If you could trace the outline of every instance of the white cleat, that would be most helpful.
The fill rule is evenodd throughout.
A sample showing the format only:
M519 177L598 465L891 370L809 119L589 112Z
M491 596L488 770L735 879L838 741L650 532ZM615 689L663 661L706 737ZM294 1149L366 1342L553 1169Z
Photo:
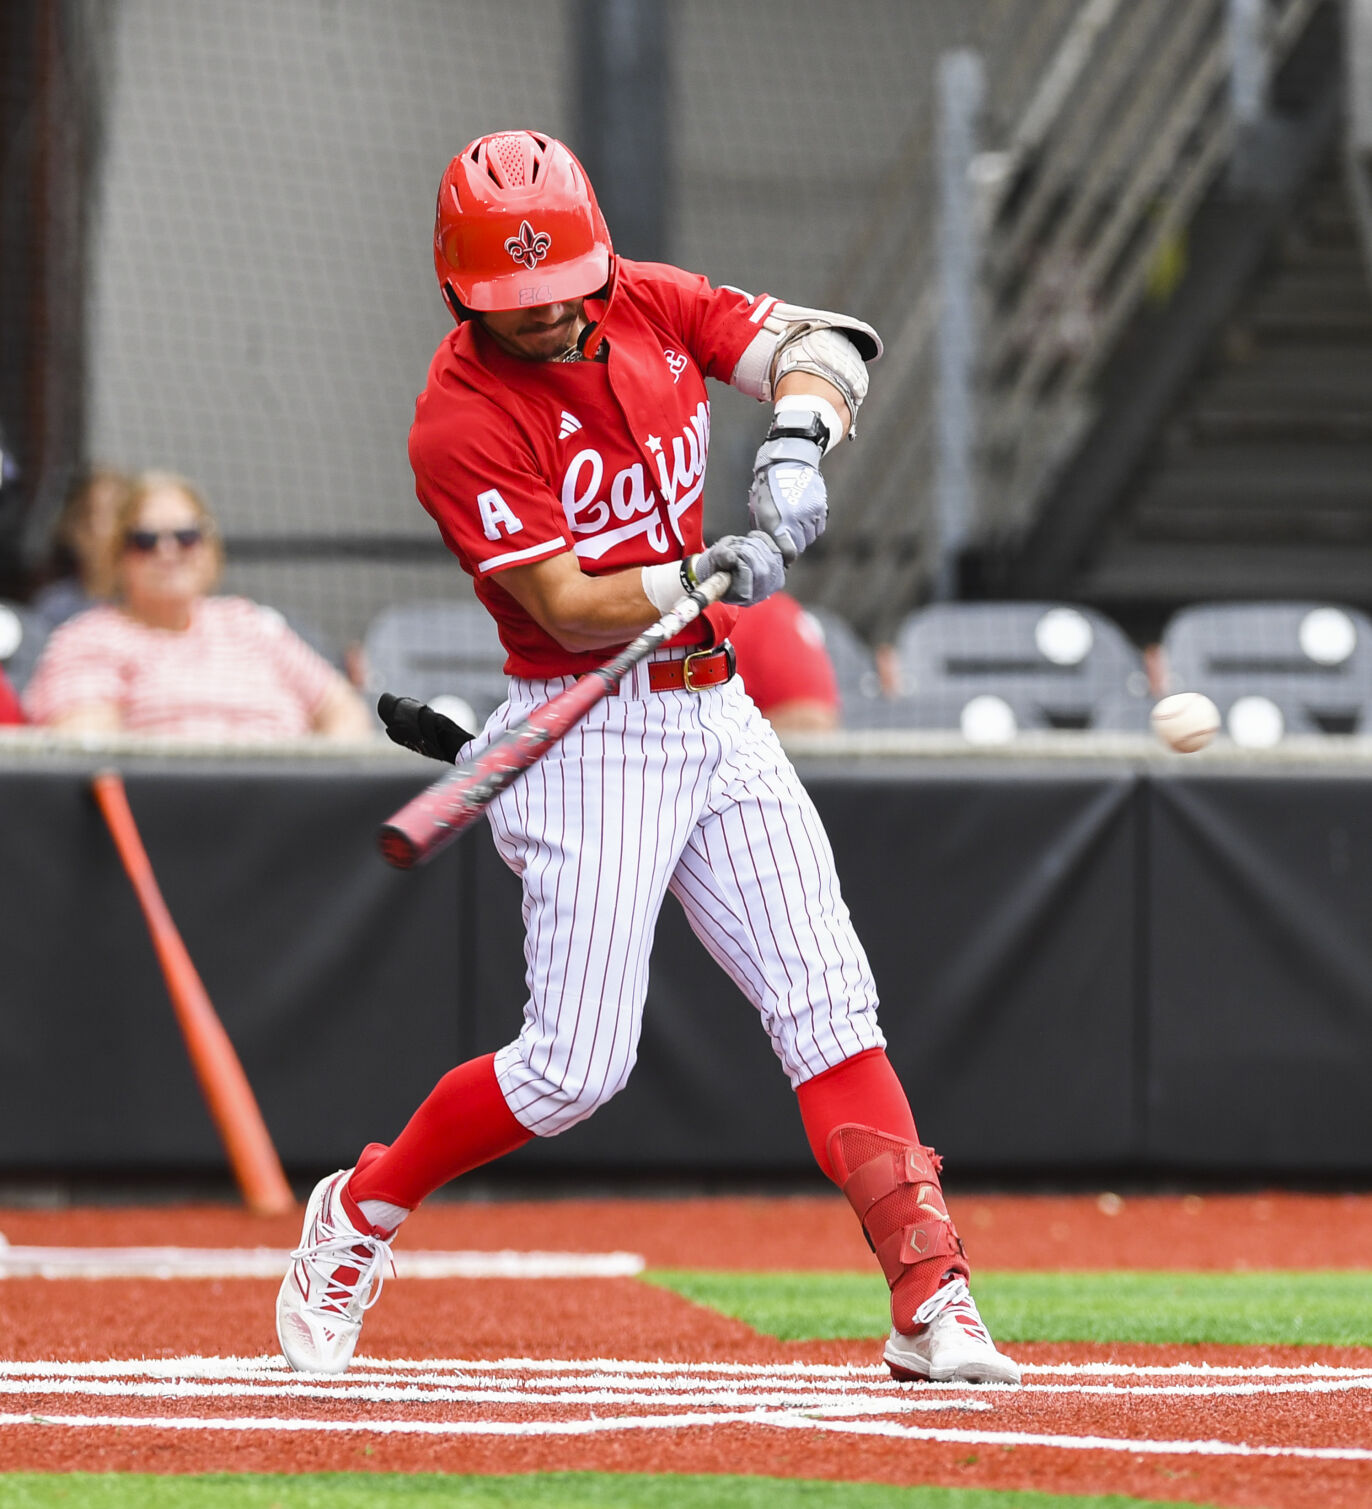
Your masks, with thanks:
M893 1329L884 1349L884 1358L894 1378L901 1381L926 1380L938 1382L999 1383L1017 1385L1022 1381L1016 1363L998 1351L979 1314L964 1278L958 1277L943 1285L915 1311L914 1319L922 1328L913 1335Z
M339 1194L353 1170L342 1170L321 1180L312 1193L306 1209L300 1246L292 1255L293 1262L279 1289L276 1310L277 1335L288 1364L297 1371L341 1374L351 1361L365 1311L375 1303L392 1260L389 1242L369 1231L359 1231L345 1214Z

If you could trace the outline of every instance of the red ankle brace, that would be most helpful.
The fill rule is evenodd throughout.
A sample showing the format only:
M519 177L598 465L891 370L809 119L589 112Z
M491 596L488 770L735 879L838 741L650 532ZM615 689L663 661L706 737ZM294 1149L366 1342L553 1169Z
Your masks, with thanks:
M968 1277L970 1272L961 1241L946 1208L939 1179L941 1161L933 1149L892 1137L862 1124L846 1123L832 1130L827 1151L836 1176L862 1224L864 1233L882 1268L892 1292L892 1319L896 1329L907 1333L915 1329L914 1312L935 1292L950 1273Z

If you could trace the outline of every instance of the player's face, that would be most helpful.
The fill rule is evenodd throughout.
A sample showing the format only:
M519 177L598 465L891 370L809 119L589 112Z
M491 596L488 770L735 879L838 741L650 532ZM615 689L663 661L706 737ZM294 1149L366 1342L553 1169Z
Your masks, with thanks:
M519 310L486 312L479 316L483 325L498 345L509 354L526 360L545 361L559 357L571 348L585 325L584 299L542 305Z

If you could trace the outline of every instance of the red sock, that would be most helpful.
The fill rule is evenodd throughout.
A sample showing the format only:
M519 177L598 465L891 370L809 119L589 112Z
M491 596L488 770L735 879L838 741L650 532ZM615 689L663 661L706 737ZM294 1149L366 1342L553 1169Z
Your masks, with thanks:
M827 1152L830 1135L835 1127L849 1122L865 1125L894 1138L915 1143L919 1141L907 1097L883 1049L873 1047L799 1085L796 1093L804 1126L814 1156L824 1174L837 1183Z
M510 1112L493 1070L494 1055L487 1055L458 1066L443 1077L390 1147L360 1166L348 1182L346 1194L352 1201L379 1200L413 1210L431 1192L459 1175L517 1149L534 1136Z

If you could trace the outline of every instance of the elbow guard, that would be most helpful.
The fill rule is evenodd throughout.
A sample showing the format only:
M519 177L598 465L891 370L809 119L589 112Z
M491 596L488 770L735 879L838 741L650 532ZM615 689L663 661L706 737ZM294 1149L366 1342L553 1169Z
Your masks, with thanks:
M831 383L842 395L854 421L868 387L866 364L882 355L882 342L872 327L859 320L832 312L776 303L762 323L762 329L745 350L730 379L733 386L763 402L772 399L776 383L790 371L807 371Z

